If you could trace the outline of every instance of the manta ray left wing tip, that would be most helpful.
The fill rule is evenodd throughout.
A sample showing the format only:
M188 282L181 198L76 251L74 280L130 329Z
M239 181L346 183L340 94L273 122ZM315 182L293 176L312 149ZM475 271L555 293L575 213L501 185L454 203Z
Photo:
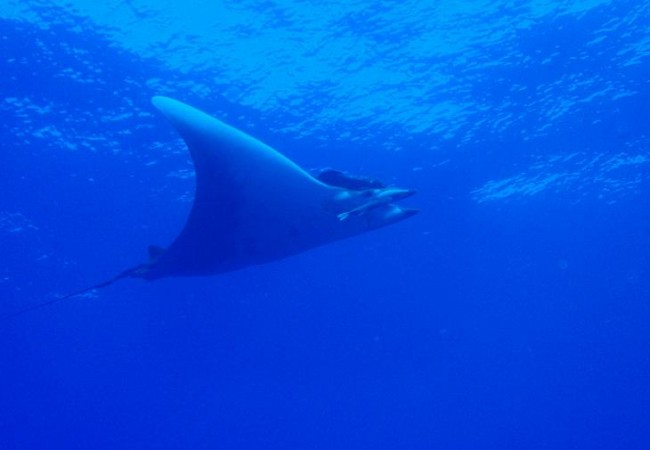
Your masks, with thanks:
M174 116L181 116L198 112L197 110L177 100L164 96L155 96L151 98L151 102L155 108L159 110L165 116L172 121Z
M172 106L170 105L181 103L169 97L163 96L154 96L151 98L151 102L156 108L160 110L164 109L168 106Z

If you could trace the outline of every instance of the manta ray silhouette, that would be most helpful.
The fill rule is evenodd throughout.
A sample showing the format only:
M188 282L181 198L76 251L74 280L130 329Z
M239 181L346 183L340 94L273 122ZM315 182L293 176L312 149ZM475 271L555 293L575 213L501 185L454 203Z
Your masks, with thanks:
M342 239L403 220L415 214L418 210L401 208L393 203L411 195L416 191L386 187L375 180L365 182L363 178L348 178L340 172L330 170L323 172L321 177L314 177L277 151L252 137L194 108L173 99L159 96L152 99L152 103L171 123L185 141L194 162L196 177L195 198L186 225L167 249L153 246L149 248L149 261L124 271L108 281L25 309L6 317L18 315L96 289L104 287L124 278L142 278L148 280L179 276L203 276L231 271L284 258L324 244Z

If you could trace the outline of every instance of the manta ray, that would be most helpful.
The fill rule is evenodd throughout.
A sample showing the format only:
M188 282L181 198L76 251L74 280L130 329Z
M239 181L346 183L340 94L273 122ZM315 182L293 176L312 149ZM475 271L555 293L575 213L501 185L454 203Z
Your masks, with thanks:
M154 280L167 277L204 276L217 274L275 261L323 245L401 221L416 214L417 210L400 207L394 203L414 194L414 190L387 187L376 180L350 177L338 171L328 169L315 177L276 150L247 134L201 111L174 99L156 95L151 102L173 126L185 142L193 160L196 176L194 201L186 224L174 241L166 248L149 246L149 261L122 272L110 280L29 308L11 315L16 315L111 284L120 279L131 278Z

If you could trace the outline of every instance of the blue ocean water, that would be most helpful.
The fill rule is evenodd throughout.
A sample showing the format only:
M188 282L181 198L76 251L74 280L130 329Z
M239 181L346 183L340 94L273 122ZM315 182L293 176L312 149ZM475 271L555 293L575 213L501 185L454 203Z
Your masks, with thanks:
M183 142L149 103L152 95L168 95L198 107L259 138L308 169L334 167L419 191L407 204L422 209L416 218L277 262L213 277L167 279L149 283L134 279L0 323L0 449L650 449L650 67L650 2L635 0L525 1L300 1L0 0L0 316L100 282L146 259L147 245L168 245L183 226L193 199L193 166Z

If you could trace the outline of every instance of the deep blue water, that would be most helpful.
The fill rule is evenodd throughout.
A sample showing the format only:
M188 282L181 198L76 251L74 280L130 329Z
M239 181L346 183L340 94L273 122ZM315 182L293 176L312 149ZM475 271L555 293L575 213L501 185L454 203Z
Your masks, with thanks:
M0 323L0 449L648 449L650 443L650 2L618 0L548 1L334 1L323 4L289 1L90 1L0 0L0 312L1 316L102 281L146 259L148 244L167 245L183 226L194 192L192 164L182 141L150 104L151 95L168 95L201 108L269 143L306 168L334 167L419 191L408 203L422 212L407 221L274 263L214 277L167 279L150 283L132 280Z

